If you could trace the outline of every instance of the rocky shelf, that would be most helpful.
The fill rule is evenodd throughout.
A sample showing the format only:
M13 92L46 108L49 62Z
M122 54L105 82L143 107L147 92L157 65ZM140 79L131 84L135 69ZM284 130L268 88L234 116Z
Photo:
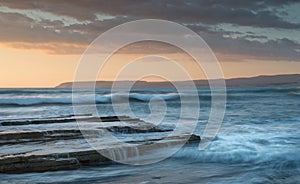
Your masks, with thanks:
M74 117L71 117L64 121L60 119L57 123L54 119L42 120L29 120L16 122L10 121L6 122L2 122L2 126L0 126L0 173L13 173L36 172L55 171L60 170L77 169L84 165L97 165L113 163L124 159L137 158L142 155L150 154L149 147L154 151L180 145L200 142L200 137L196 135L183 134L177 135L168 135L172 132L172 128L161 127L136 119L125 116L119 117L112 116L108 117L79 117L80 121L84 124L84 129L79 129ZM114 140L110 139L112 135L117 138ZM122 137L122 143L119 141L118 136ZM112 155L108 158L102 155ZM55 124L55 126L50 126L50 124Z

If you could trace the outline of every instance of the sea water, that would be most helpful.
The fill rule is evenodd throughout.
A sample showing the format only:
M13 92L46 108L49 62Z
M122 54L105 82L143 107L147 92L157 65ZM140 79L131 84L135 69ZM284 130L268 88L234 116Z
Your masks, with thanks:
M293 86L271 86L267 87L228 87L227 92L227 102L224 120L218 134L208 147L200 151L197 144L184 147L171 157L160 162L147 165L137 166L118 164L95 166L85 166L78 170L37 173L13 174L0 174L0 183L128 183L299 183L300 179L300 88ZM72 89L50 89L0 89L0 122L15 121L53 119L62 119L74 114L72 103ZM180 96L175 89L148 89L133 89L129 95L121 93L111 93L109 89L96 89L95 101L99 115L103 116L118 115L127 115L125 114L116 114L112 106L111 99L118 98L120 103L116 105L122 106L123 99L129 98L131 110L135 116L144 119L152 113L149 107L150 100L157 97L166 101L168 109L161 124L168 126L176 126L175 122L180 118L180 111L181 105ZM194 133L200 136L207 122L211 108L210 88L199 88L200 108L191 106L191 108L199 108L200 114ZM85 109L85 113L89 113L88 104L90 104L88 96L83 89L79 105ZM26 125L22 128L32 129L36 126L48 126L46 125ZM0 125L0 131L5 130ZM193 113L187 116L193 117Z

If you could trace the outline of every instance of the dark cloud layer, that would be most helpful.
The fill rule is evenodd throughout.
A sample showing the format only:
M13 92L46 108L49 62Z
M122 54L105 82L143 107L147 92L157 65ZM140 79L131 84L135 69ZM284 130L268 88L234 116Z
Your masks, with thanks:
M10 1L2 1L1 4L5 6L22 9L37 9L61 15L71 16L80 20L93 20L95 17L95 13L102 13L117 16L126 16L133 17L138 19L143 18L158 18L183 22L199 22L212 24L219 23L232 23L240 25L246 25L264 27L291 28L299 28L300 24L295 24L283 21L279 16L275 15L272 11L267 9L269 7L281 7L285 5L298 2L294 0L254 0L248 1L226 0L204 0L200 1L196 0L192 1L184 1L178 0L164 1L154 0L150 1L130 0L116 0L118 1L96 0L79 1L73 0L48 0L26 1L21 2L16 0L12 0Z
M118 0L113 1L91 0L82 1L72 0L29 0L25 1L11 0L0 0L0 42L7 43L11 46L25 48L31 47L36 48L38 44L42 48L52 53L61 54L66 54L81 53L88 44L103 32L115 26L128 21L146 18L152 18L170 20L186 25L199 34L206 40L213 50L219 53L229 54L250 55L255 55L262 58L275 59L300 60L299 45L298 41L286 38L270 39L265 35L260 35L251 29L244 35L237 37L224 37L225 34L238 34L233 31L229 32L224 29L213 29L217 25L228 24L238 26L245 26L264 29L279 29L289 35L289 30L300 30L300 23L289 22L280 15L287 13L283 9L289 5L293 5L300 2L293 0L254 0L248 1L226 0L193 0L183 1L179 0L165 1ZM264 42L257 41L260 39L264 40ZM59 43L64 48L59 48Z

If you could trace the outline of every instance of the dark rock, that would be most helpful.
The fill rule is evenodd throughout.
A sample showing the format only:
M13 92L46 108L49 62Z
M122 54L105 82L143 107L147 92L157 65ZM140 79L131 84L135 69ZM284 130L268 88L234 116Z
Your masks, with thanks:
M162 129L154 127L153 127L149 129L136 128L128 126L112 126L107 128L108 130L109 131L115 133L129 134L138 133L148 133L159 132L163 132L174 131L171 129Z
M4 126L17 126L35 124L43 124L62 123L73 122L77 121L84 122L82 121L91 122L112 122L116 121L135 122L141 122L141 119L131 118L127 116L116 116L98 117L80 117L74 118L76 117L71 116L71 118L56 119L52 119L34 120L16 121L14 121L0 122L1 125Z
M81 130L74 130L70 129L72 130L52 130L48 131L30 132L24 132L4 133L0 133L0 145L17 144L31 142L37 142L44 141L42 142L48 141L61 140L76 139L81 138L83 137L80 131Z
M35 172L54 171L61 170L77 169L81 166L80 165L77 159L73 158L65 158L61 159L49 158L42 158L18 157L14 157L16 158L9 159L5 159L1 158L0 161L0 172L3 173L14 173Z
M126 140L127 146L122 146L116 142L100 143L100 150L96 150L88 146L79 146L86 143L80 129L56 129L54 130L26 131L7 132L3 131L0 134L0 149L0 173L13 173L36 172L55 171L59 170L76 169L80 168L82 165L101 164L111 163L112 161L98 152L105 153L108 155L112 154L116 161L124 159L124 155L129 158L135 158L144 154L150 154L161 148L165 149L174 146L184 144L199 143L201 139L196 135L191 135L167 136L164 134L160 135L139 137L139 140ZM171 129L160 127L156 127L152 124L136 119L125 116L119 117L115 116L109 117L97 117L83 118L82 121L87 122L92 122L92 126L96 122L114 122L114 126L107 126L108 124L98 127L98 124L92 128L83 131L88 135L92 138L101 140L101 136L108 132L125 134L163 132L173 131ZM57 123L53 120L45 121L25 121L22 123L36 124ZM12 151L6 151L6 149L12 149ZM12 125L21 125L17 123ZM80 145L76 147L77 142ZM116 121L123 121L119 123Z
M201 139L201 137L194 134L192 134L189 138L187 142L187 144L192 143L200 143Z

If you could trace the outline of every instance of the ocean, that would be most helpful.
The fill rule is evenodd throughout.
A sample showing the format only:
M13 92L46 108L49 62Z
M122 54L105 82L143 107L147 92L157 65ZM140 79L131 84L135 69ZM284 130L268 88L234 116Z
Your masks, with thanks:
M150 183L281 183L299 183L300 179L300 88L293 86L270 86L266 87L228 87L226 109L223 122L215 139L203 150L199 150L197 144L186 145L169 158L156 163L138 166L114 163L104 165L84 166L76 170L57 171L37 173L9 174L0 174L0 183L139 183L143 184ZM52 88L36 89L0 89L0 122L12 122L54 120L60 120L70 118L74 113L72 102L72 89L56 89ZM148 105L151 99L158 97L166 102L167 106L166 112L162 122L163 126L174 127L179 117L181 107L180 96L175 89L167 88L132 89L129 98L131 110L136 117L143 119L148 117L152 112ZM117 97L121 103L117 105L122 106L122 99L129 97L121 93L111 93L109 89L97 89L95 100L99 115L103 116L124 115L128 114L115 114L112 106L111 99ZM198 88L200 103L200 117L197 121L197 126L193 133L201 136L209 117L211 106L210 88ZM16 126L0 126L0 132L8 131L13 132L24 130L57 129L63 126L76 125L76 121L49 125L39 124ZM77 105L83 108L82 116L91 116L88 106L87 95L83 90ZM17 147L10 147L6 145L0 145L0 154L13 152L17 149L22 150L24 145ZM193 112L186 117L193 117ZM192 105L189 108L199 108ZM140 134L134 135L139 139Z

